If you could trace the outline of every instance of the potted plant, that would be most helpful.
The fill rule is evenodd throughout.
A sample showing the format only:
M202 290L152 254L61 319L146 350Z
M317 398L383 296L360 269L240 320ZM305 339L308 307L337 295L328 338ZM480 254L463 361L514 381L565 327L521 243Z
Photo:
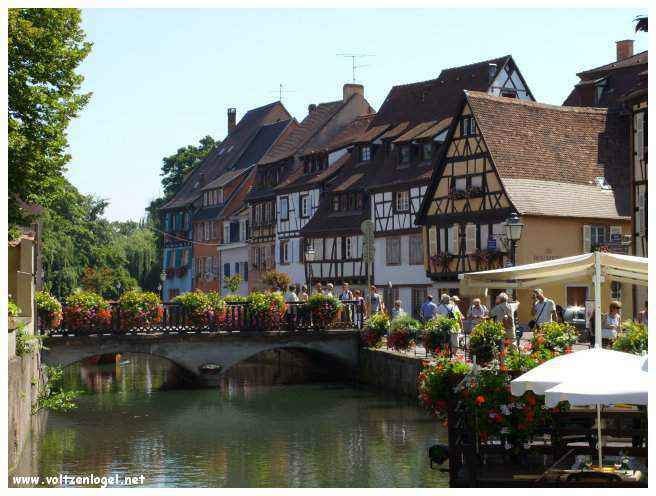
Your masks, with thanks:
M567 323L550 322L542 325L534 332L531 342L532 349L536 350L540 348L545 348L553 352L560 354L571 351L572 346L576 343L578 335L575 327Z
M41 291L37 291L35 294L35 301L40 320L44 329L52 330L56 329L60 326L63 317L62 306L58 300L47 292Z
M247 298L247 313L252 325L258 328L258 330L264 330L271 331L279 328L285 311L284 299L282 293L277 292L252 292Z
M184 315L184 324L199 329L208 326L211 315L211 309L210 302L206 294L199 290L186 293L176 296L173 300L174 303L178 303L182 307Z
M422 339L423 345L428 352L434 352L439 348L443 348L450 345L451 340L451 336L458 333L460 329L458 322L454 319L450 319L445 316L441 315L435 317L424 324L424 328L422 332Z
M390 322L389 317L385 314L381 312L372 315L368 318L361 332L361 340L364 345L368 347L377 347L379 346L383 336L387 333L390 327Z
M214 291L209 291L211 292L206 293L210 309L210 313L211 321L215 323L218 327L224 324L226 315L226 303L221 297L219 293Z
M613 350L641 355L648 351L648 335L646 326L631 320L627 320L621 325L621 330L613 344Z
M152 292L144 292L137 290L130 290L122 294L119 300L120 316L120 328L122 332L126 332L131 329L139 328L158 324L162 321L163 313L163 309L158 295Z
M416 339L421 329L421 323L409 316L405 315L396 319L392 320L387 341L388 346L393 349L399 351L403 351L409 349L411 345Z
M81 331L88 333L98 330L106 330L111 324L111 312L109 304L99 295L95 293L87 291L79 291L67 297L63 311L64 319L67 328L77 333Z
M472 371L472 364L459 357L451 359L447 353L439 353L434 363L424 362L424 366L418 378L419 399L423 406L433 415L441 421L447 421L447 407L450 396L457 394L453 391L453 384Z
M484 320L475 326L471 332L469 340L470 354L476 357L477 363L484 364L489 362L494 356L496 351L500 351L502 346L505 335L503 324L500 322L495 322L491 320Z
M336 297L331 295L316 294L311 296L310 296L306 304L312 316L312 320L315 326L319 329L325 329L328 325L334 321L338 313L341 309L342 305Z

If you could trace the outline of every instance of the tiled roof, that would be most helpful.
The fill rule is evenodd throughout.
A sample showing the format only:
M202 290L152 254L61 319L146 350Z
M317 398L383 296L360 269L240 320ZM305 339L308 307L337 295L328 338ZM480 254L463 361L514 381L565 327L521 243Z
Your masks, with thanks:
M395 125L389 129L383 134L380 137L380 139L384 140L396 138L402 134L407 131L410 125L410 122L406 121Z
M339 172L342 166L348 162L350 158L350 154L345 154L327 168L321 171L311 174L304 174L302 167L299 167L280 184L275 189L276 193L281 194L287 193L293 191L301 191L313 187L317 187Z
M432 80L395 86L391 89L372 124L373 126L406 122L414 124L431 121L439 121L454 114L457 110L460 100L460 96L465 89L486 91L500 70L511 60L511 55L501 57L464 66L442 70L437 78ZM497 72L492 78L489 73L490 64L496 64Z
M561 107L522 100L491 96L480 92L467 92L467 99L502 181L517 179L547 182L543 196L549 196L547 186L553 190L553 183L562 183L595 187L598 177L604 177L615 194L603 196L613 202L605 211L612 211L613 207L621 217L629 213L629 196L628 124L623 118L604 109L584 107ZM577 212L589 210L586 196L571 196L567 202L567 208L573 216L579 216ZM525 197L520 193L520 199Z
M222 187L229 183L235 178L246 172L248 168L244 169L240 169L230 170L224 173L214 180L212 181L202 188L203 191Z
M591 69L583 71L577 74L580 78L586 78L592 76L596 73L602 72L606 72L617 69L627 67L646 64L648 63L648 51L643 51L630 57Z
M344 126L330 139L317 148L313 148L309 146L303 149L303 155L308 155L323 151L330 152L344 148L354 143L362 142L365 134L370 135L368 128L375 115L376 114L370 114L358 117Z
M292 156L311 139L314 134L320 129L346 104L343 100L318 104L315 110L309 113L296 129L285 139L280 141L274 146L260 160L261 164L273 163Z
M411 128L394 140L394 143L401 143L411 141L427 131L429 129L433 128L437 123L437 121L433 120L432 121L424 122L418 124Z
M181 208L190 205L198 196L203 186L216 179L230 169L237 167L246 167L253 164L243 157L249 156L253 159L259 159L258 154L264 154L275 139L276 133L280 134L290 122L291 116L279 101L274 103L248 111L233 130L192 172L185 180L180 189L172 199L160 208L163 209ZM263 127L271 124L273 126L263 129Z

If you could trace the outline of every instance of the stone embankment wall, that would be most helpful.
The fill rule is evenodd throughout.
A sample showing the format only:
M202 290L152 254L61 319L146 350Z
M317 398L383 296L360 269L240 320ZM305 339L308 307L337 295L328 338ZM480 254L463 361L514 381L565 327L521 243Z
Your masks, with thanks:
M417 399L418 395L417 388L417 382L421 367L422 357L407 356L385 350L360 349L358 381L362 383L379 389L399 394L412 399Z
M16 472L23 451L31 438L35 436L42 422L45 412L37 415L32 415L32 405L36 403L40 387L43 383L43 378L40 367L40 353L33 353L22 357L15 356L9 360L8 370L8 464L10 473Z

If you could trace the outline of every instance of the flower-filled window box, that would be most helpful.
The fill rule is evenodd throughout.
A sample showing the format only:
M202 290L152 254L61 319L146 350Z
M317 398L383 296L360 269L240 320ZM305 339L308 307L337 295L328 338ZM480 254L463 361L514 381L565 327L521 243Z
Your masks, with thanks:
M430 265L432 272L438 272L447 269L450 262L452 258L452 255L444 252L441 252L434 255L429 258Z

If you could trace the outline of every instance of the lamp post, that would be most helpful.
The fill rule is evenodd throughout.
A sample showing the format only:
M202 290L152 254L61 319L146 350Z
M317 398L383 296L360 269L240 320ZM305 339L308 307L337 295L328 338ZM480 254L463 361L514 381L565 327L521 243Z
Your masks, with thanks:
M516 266L516 245L521 238L524 225L516 213L512 213L505 223L506 237L510 243L510 259L512 266Z
M305 255L306 269L306 285L308 289L308 292L311 292L312 266L312 262L314 261L315 253L316 253L312 245L308 241L306 245Z
M122 285L120 281L118 281L116 285L118 297L119 299L121 295L121 289Z
M160 275L160 284L158 285L158 289L160 292L160 297L164 302L164 295L163 291L164 287L164 283L166 279L166 273L163 269Z

